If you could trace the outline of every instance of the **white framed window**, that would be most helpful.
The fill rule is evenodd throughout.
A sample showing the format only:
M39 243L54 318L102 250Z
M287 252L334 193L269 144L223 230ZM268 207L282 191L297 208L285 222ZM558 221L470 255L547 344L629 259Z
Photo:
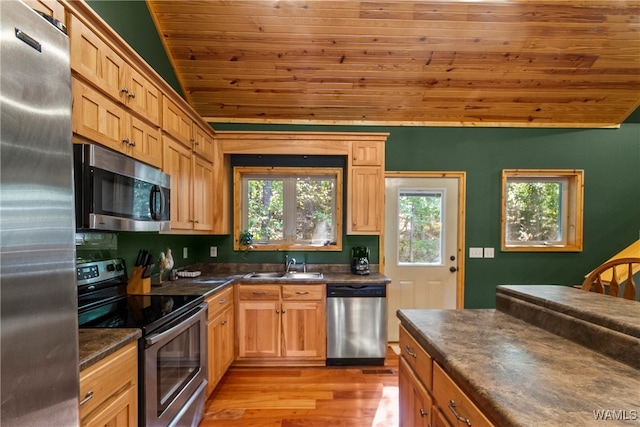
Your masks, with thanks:
M534 170L508 169L502 171L501 233L502 251L582 251L583 195L583 170Z
M234 167L234 188L235 198L234 211L235 250L240 249L239 235L246 231L253 237L253 250L285 250L289 249L302 250L333 250L338 251L342 249L342 168L239 167Z

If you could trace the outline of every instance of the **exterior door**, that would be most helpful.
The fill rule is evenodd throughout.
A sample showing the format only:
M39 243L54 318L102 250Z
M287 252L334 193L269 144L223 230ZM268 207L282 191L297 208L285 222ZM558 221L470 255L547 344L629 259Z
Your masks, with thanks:
M388 331L389 341L398 341L398 324L396 310L401 308L448 309L462 308L462 277L459 268L463 266L460 236L464 198L460 197L464 190L464 173L451 173L449 178L445 172L437 175L410 173L406 175L387 174L385 181L386 193L385 219L384 274L392 279L388 294Z

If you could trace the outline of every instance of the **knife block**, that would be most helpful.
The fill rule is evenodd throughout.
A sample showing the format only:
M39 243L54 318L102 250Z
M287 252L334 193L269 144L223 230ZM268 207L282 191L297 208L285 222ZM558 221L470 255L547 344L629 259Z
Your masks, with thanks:
M151 285L151 278L141 278L144 271L144 267L136 266L133 270L130 278L127 285L127 294L145 294L150 293Z

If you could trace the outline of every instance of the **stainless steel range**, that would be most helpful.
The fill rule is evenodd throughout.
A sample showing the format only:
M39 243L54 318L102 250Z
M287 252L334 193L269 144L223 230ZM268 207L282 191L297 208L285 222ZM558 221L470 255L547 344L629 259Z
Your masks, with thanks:
M124 260L120 259L77 263L78 305L79 328L138 328L142 330L142 337L139 342L139 425L152 427L161 426L197 426L202 418L205 400L206 376L206 316L207 306L202 296L184 295L126 295L127 275Z

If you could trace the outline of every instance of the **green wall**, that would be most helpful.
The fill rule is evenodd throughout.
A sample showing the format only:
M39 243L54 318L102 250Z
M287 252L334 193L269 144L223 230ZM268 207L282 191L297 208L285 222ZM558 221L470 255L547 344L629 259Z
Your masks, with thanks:
M579 284L586 273L640 237L640 109L618 129L449 128L429 127L288 126L266 125L214 124L215 129L270 130L363 131L389 132L386 153L386 170L391 171L467 171L467 184L465 253L471 247L495 247L495 259L466 259L465 308L495 307L495 287L500 284ZM500 253L500 172L506 168L576 168L585 170L584 251L579 253ZM87 1L95 10L175 88L175 75L164 52L158 49L159 39L144 3L136 1ZM208 246L219 246L219 256L214 262L282 262L282 253L233 253L231 236L175 236L120 233L119 243L125 257L133 257L142 241L152 250L183 245L193 247L193 258L183 260L176 255L176 265L181 266L191 262L208 261ZM307 253L307 262L349 262L348 250L341 253ZM376 261L379 255L375 239L369 236L345 236L345 247L365 245L372 247Z

